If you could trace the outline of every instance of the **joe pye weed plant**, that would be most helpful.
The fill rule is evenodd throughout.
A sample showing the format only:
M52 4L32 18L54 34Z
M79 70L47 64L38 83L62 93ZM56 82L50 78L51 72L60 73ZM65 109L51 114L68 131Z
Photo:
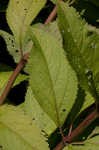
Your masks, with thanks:
M3 64L0 64L0 136L0 149L3 150L51 150L99 150L99 109L99 29L87 23L72 5L77 1L68 2L70 1L65 2L58 0L52 0L52 4L56 5L45 22L46 23L36 23L32 24L33 20L37 17L41 10L45 7L47 0L10 0L6 12L6 17L8 25L12 32L12 34L2 30L0 30L0 36L5 40L8 52L12 57L17 66L15 70ZM15 105L7 102L11 100L7 96L11 89L17 86L24 80L29 81L25 95L25 100L22 104L15 106ZM52 21L56 13L57 10L57 17ZM98 6L98 2L95 1L94 5Z

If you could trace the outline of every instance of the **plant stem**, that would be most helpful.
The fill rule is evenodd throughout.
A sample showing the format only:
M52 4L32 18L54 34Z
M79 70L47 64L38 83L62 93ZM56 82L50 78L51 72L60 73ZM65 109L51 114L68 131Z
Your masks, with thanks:
M72 131L72 125L71 123L69 130L68 136L70 136L70 135Z
M65 145L65 143L63 131L61 127L59 127L61 138L62 136L62 140L64 147Z
M16 78L25 64L27 63L27 59L29 55L28 52L27 55L26 53L20 61L16 68L10 77L6 86L0 98L0 105L3 103L9 92Z
M54 18L56 16L57 12L57 6L55 6L50 14L46 20L45 23L46 24L50 23ZM69 4L70 7L75 1L75 0L71 2ZM61 1L63 0L59 0Z
M98 115L96 108L93 112L90 113L92 114L90 114L86 117L84 121L82 121L78 127L72 131L72 133L68 136L64 137L64 140L66 144L65 145L68 143L69 143L77 136L89 125L97 118L99 117L99 113ZM64 146L63 141L62 141L53 149L56 150L61 150Z
M57 11L57 8L56 5L48 17L45 22L45 24L47 24L53 20L53 19L56 15Z
M52 11L48 17L45 22L45 24L47 24L51 22L53 20L57 13L57 6L55 6ZM63 0L59 0L61 1Z
M48 17L45 22L45 24L47 24L53 20L57 13L57 7L56 5ZM63 0L59 0L61 1Z
M28 53L23 56L22 46L21 45L20 51L21 59L19 63L14 71L10 77L6 86L0 98L0 105L3 103L9 92L16 78L25 64L27 63L27 58L28 60L29 53ZM52 19L51 20L47 19L50 21L46 21L45 24L48 24ZM55 16L55 14L51 15L54 16Z

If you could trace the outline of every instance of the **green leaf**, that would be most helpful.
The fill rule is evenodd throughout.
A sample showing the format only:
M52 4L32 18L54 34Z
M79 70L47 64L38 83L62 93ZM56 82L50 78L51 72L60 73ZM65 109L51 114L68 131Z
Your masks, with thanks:
M56 39L52 36L46 32L33 28L30 31L31 37L33 40L34 44L33 48L31 52L31 56L29 62L30 81L30 85L33 91L34 96L35 98L43 109L55 123L57 127L58 126L62 126L75 100L77 92L77 79L75 73L72 69L68 62L63 49L61 47Z
M86 63L86 59L85 59L84 55L87 55L87 60L88 58L88 53L91 58L89 51L87 51L87 49L84 49L84 53L86 51L86 54L82 53L82 45L84 45L84 35L86 32L87 31L86 26L87 26L83 20L82 21L79 15L75 10L74 8L68 6L68 4L61 2L63 3L58 2L58 20L60 29L63 36L64 44L64 48L67 54L69 60L71 64L75 70L76 72L80 83L83 88L88 91L96 98L96 93L95 89L91 80L91 78L88 78L90 77L86 75L87 71L89 71L89 64Z
M67 120L68 124L73 124L73 123L77 118L77 116L78 118L80 114L87 108L93 104L95 100L89 92L85 92L85 91L81 89L83 88L79 88L76 100L75 99L75 103L72 108L68 116Z
M14 60L16 61L14 62L19 62L20 58L20 52L17 46L16 47L14 36L2 30L0 30L0 36L4 39L6 43L7 49L10 55L12 55Z
M52 1L55 5L56 1L57 0L51 0L51 3Z
M98 68L99 64L99 30L91 26L89 26L87 25L86 29L84 30L86 30L83 35L83 41L82 45L81 52L85 61L89 68L87 72L87 73L89 72L88 78L89 77L90 79L91 77L94 83L94 89L95 87L98 93L99 91L98 89L99 85L99 66Z
M92 103L93 104L95 100L89 92L86 92L86 94L84 102L82 107L80 111L81 112L85 110L89 105L90 107Z
M42 23L35 24L31 27L35 28L34 27L48 33L55 37L58 41L61 47L64 46L62 44L63 40L62 42L62 37L58 27L58 25L56 21L55 21L53 22L52 22L48 24L40 24ZM28 72L27 64L24 69L24 70L27 74Z
M61 150L73 150L73 149L72 145L70 145L65 147Z
M25 0L10 0L9 3L7 11L7 20L10 27L14 35L16 43L17 43L19 49L23 47L22 46L24 42L25 37L28 30L29 25L33 22L32 21L37 15L43 7L46 1L47 0L27 0L29 1Z
M32 119L24 114L24 113L21 109L13 107L14 106L5 105L0 107L0 144L4 149L9 150L27 150L27 149L30 150L49 150L47 142L45 142L46 139L41 135L41 131L40 130Z
M34 119L41 129L45 134L45 135L49 135L48 136L54 132L57 127L54 122L55 121L51 120L51 118L47 115L39 104L37 100L36 100L34 95L33 94L31 87L28 87L28 88L25 99L24 107L24 111Z
M7 47L7 49L9 53L13 58L16 63L18 63L19 62L21 58L20 51L17 45L16 44L14 36L2 30L0 30L0 36L5 40ZM32 45L33 44L29 37L29 35L25 38L25 42L23 46L23 54L27 53L25 52L30 52Z
M99 63L98 59L99 57L99 30L91 26L87 25L86 26L83 33L83 40L82 44L81 53L82 54L85 61L89 68L93 73L93 76L95 76L99 71L98 67L97 67Z
M23 110L24 112L24 103L22 103L17 106L17 107Z
M89 140L91 138L98 135L99 137L99 125L97 126L96 126L92 132L88 137ZM98 121L97 122L98 124Z
M95 75L94 80L94 81L98 95L99 97L99 72ZM98 69L98 66L97 67Z
M32 26L38 29L40 29L51 34L52 35L56 38L61 46L62 48L62 41L63 43L62 38L57 22L55 21L53 22L52 22L48 24L43 24L39 23Z

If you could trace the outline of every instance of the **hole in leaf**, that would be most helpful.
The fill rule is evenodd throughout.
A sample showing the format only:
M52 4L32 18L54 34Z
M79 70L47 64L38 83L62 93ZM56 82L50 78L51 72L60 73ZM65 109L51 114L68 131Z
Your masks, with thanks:
M66 112L66 109L61 110L64 112Z
M14 52L18 53L20 51L17 50Z
M12 43L15 41L11 40Z
M14 48L15 47L12 43L12 47Z

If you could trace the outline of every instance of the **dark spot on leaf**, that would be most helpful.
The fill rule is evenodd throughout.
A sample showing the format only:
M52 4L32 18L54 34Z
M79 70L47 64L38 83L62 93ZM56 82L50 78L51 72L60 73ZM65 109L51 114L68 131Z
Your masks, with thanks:
M16 2L18 5L19 1L17 0Z
M15 41L11 40L12 43Z
M15 47L12 43L12 47L14 48Z
M0 145L0 149L4 148L2 147L4 146Z
M20 51L17 50L14 52L18 53Z
M35 118L32 118L32 120L35 120Z
M66 109L61 110L64 112L66 112Z
M34 48L37 48L37 46L34 42L33 44Z
M27 8L24 8L25 11L27 11Z

